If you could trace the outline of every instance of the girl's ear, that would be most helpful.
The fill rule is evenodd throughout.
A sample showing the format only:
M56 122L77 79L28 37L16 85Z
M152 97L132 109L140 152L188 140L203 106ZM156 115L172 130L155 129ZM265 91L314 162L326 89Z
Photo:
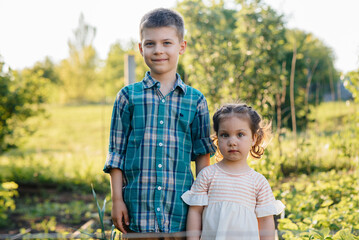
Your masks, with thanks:
M252 148L254 146L257 140L257 134L254 134L253 137Z

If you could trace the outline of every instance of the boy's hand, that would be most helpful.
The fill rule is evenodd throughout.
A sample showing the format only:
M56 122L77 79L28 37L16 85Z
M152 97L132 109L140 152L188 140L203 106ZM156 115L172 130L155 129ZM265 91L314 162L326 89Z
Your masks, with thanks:
M122 233L126 234L127 233L126 229L128 229L129 222L129 218L127 208L124 202L120 200L118 200L113 202L112 212L111 214L113 223L117 229L119 229Z

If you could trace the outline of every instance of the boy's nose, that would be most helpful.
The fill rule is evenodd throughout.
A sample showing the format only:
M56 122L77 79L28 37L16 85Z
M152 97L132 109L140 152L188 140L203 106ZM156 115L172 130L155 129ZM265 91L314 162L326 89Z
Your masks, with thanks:
M163 46L162 46L158 44L159 45L156 45L154 50L156 50L153 52L158 53L163 53Z

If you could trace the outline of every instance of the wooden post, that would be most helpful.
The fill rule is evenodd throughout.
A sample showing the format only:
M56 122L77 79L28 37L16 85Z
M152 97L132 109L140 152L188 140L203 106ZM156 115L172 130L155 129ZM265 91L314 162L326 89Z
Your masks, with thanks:
M136 67L134 55L128 54L126 54L125 57L125 85L127 85L135 83L135 69Z

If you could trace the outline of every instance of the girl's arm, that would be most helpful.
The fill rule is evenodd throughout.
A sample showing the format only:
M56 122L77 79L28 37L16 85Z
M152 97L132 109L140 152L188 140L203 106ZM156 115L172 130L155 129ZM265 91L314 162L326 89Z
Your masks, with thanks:
M274 240L275 238L275 228L274 219L272 215L269 216L258 218L259 230L260 236L260 240Z
M112 214L111 212L113 222L117 229L119 229L122 233L126 234L127 233L126 228L124 224L129 225L129 218L127 208L123 200L122 190L123 184L123 174L121 170L116 168L112 168L110 173L111 179L111 186L112 204L113 202L112 210Z
M209 166L210 164L210 154L207 154L203 155L199 155L196 159L195 163L196 167L196 177L200 171L205 167Z
M189 209L187 219L187 240L199 240L200 238L202 227L202 218L203 206L190 206Z

